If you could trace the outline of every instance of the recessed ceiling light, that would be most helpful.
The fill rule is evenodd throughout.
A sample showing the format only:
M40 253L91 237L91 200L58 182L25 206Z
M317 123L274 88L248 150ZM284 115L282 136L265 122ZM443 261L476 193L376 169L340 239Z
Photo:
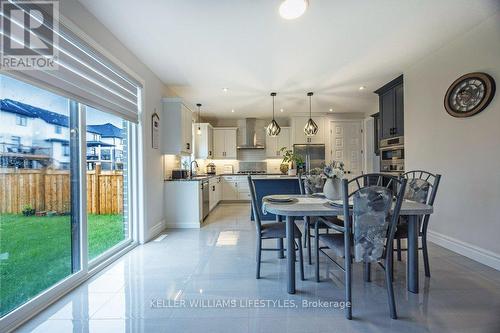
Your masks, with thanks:
M364 86L361 86L360 85L359 90L363 90L367 87Z
M295 19L301 16L305 13L306 10L308 5L308 1L306 0L286 0L284 1L283 1L279 8L279 13L282 18L289 20Z
M333 109L331 108L330 107L329 112L333 112Z
M233 109L230 111L233 113L236 111Z
M285 110L282 108L281 107L280 112L283 112Z
M222 88L223 92L226 92L224 93L228 92L228 88L223 88L223 90Z

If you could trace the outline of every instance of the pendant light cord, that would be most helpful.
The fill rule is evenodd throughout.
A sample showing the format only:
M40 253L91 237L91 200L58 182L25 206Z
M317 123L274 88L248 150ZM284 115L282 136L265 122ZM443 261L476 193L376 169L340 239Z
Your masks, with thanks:
M273 121L275 118L274 116L275 112L275 96L274 95L272 96L273 100Z
M310 120L311 118L311 104L312 106L311 101L311 94L309 97L310 111Z

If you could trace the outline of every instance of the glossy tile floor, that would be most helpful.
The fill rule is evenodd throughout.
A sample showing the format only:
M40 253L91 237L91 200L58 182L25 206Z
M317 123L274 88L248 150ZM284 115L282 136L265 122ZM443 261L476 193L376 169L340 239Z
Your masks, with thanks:
M171 230L161 241L154 241L133 250L96 276L66 296L20 328L21 332L229 332L466 332L500 332L500 272L434 245L431 246L431 278L426 280L421 270L421 293L417 295L406 292L404 260L396 264L395 283L399 320L390 320L383 274L379 267L373 270L371 283L363 283L361 265L355 265L353 292L353 321L346 320L342 309L338 307L321 308L313 306L316 301L328 301L334 306L343 300L343 281L341 272L332 264L322 260L321 271L322 283L313 282L314 266L305 265L306 281L297 281L297 295L286 294L286 262L276 258L276 252L263 253L262 279L255 280L255 228L249 221L249 205L227 204L216 207L201 230ZM307 307L302 303L310 301L312 306Z

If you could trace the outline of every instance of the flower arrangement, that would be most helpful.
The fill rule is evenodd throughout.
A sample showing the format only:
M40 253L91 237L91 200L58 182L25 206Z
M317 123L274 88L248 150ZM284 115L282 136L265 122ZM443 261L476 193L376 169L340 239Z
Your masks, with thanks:
M324 176L330 179L343 179L345 174L344 167L344 163L340 161L333 161L323 167L323 172Z

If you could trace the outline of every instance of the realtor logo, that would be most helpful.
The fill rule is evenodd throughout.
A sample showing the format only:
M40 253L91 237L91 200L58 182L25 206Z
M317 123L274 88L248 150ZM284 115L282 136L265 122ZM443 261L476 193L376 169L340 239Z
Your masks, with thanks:
M58 41L59 1L7 1L1 0L2 22L2 36L0 65L0 69L9 70L50 70L58 68L57 58L58 54Z

